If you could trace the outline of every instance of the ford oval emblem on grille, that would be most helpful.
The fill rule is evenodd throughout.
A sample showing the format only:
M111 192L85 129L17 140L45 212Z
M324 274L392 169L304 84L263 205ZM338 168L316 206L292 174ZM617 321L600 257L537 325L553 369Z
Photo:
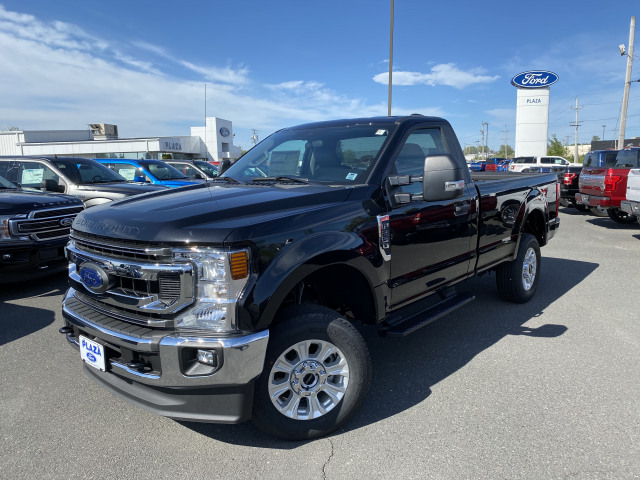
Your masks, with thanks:
M88 289L96 293L103 293L109 288L109 278L106 272L97 264L90 262L86 262L81 265L79 271L79 275L82 282Z
M64 227L69 227L71 226L73 222L73 218L64 218L59 221L60 225Z

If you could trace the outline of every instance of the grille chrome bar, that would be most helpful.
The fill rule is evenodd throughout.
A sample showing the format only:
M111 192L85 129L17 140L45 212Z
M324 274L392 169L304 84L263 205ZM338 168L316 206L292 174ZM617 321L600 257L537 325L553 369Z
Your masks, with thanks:
M12 234L18 236L28 236L35 240L49 240L66 237L70 232L70 227L73 220L84 208L81 204L79 206L56 208L32 211L27 215L22 218L17 218L9 220L9 227Z
M107 238L95 236L95 238L88 238L76 231L72 231L70 237L78 249L88 253L113 257L143 261L169 261L172 257L172 249L169 247L156 247L148 245L145 246L136 244L136 242L126 243L116 243Z

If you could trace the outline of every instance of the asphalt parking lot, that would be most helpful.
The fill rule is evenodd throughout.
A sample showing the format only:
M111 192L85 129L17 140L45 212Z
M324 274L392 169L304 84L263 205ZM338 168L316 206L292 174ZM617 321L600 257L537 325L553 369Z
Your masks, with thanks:
M82 373L79 355L57 331L62 324L60 305L66 282L64 274L25 284L0 287L0 477L9 479L66 478L349 479L400 478L404 479L517 478L625 479L640 478L640 236L639 224L623 225L568 209L562 209L561 229L551 243L542 249L542 282L535 298L526 305L505 304L498 298L493 274L472 280L468 285L477 295L476 301L404 339L380 339L373 330L364 330L374 364L373 383L363 406L346 426L328 438L304 442L284 442L268 437L248 424L228 425L181 423L141 411L103 390Z

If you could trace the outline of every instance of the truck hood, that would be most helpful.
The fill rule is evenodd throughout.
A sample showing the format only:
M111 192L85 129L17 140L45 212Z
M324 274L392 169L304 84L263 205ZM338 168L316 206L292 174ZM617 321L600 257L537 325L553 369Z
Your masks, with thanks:
M222 244L233 230L247 228L240 237L247 241L251 239L251 232L261 224L321 209L330 208L346 200L351 192L351 188L307 185L221 185L202 184L189 187L169 190L139 197L134 197L93 207L79 214L73 225L74 230L93 234L141 241L180 244Z
M73 206L82 206L82 202L75 197L66 195L40 192L16 189L0 189L0 214L7 215L27 213L33 210Z
M167 187L160 185L156 185L141 183L132 183L122 182L120 183L107 183L85 184L77 186L79 190L109 193L120 193L126 195L134 195L142 193L161 190L165 190Z

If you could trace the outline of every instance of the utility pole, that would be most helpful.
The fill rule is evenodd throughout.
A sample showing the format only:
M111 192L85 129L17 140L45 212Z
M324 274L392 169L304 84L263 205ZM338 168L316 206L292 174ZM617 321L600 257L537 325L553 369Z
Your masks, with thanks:
M393 53L393 40L394 18L394 0L391 0L390 25L390 43L389 66L388 91L388 116L391 116L392 92L392 75Z
M626 70L624 92L623 97L621 117L620 128L618 140L618 149L622 149L624 145L628 101L631 78L632 64L633 60L634 40L635 24L636 16L631 17L629 40L629 49L627 53L627 65ZM624 45L621 48L621 55L625 54L624 49Z
M505 129L504 131L505 137L505 141L504 146L505 144L504 155L506 159L509 155L508 156L507 138L508 129L507 131L507 125L505 125Z
M259 139L258 134L258 130L254 129L252 129L252 134L250 138L255 146L257 144Z
M487 157L487 153L488 135L488 125L490 125L486 122L482 121L482 132L481 130L482 135L483 155L483 156L486 162ZM486 136L485 138L485 126L487 127ZM486 138L486 142L485 144L485 140Z
M603 134L602 139L604 142L605 138L605 132L606 124L604 124L602 125L603 129Z
M578 101L576 95L575 100L576 104L575 107L569 107L574 110L575 110L576 114L576 119L574 124L570 124L570 126L575 126L575 134L574 155L574 163L578 163L578 128L580 123L583 123L578 121L578 111L585 107L582 105L583 106L578 106Z

